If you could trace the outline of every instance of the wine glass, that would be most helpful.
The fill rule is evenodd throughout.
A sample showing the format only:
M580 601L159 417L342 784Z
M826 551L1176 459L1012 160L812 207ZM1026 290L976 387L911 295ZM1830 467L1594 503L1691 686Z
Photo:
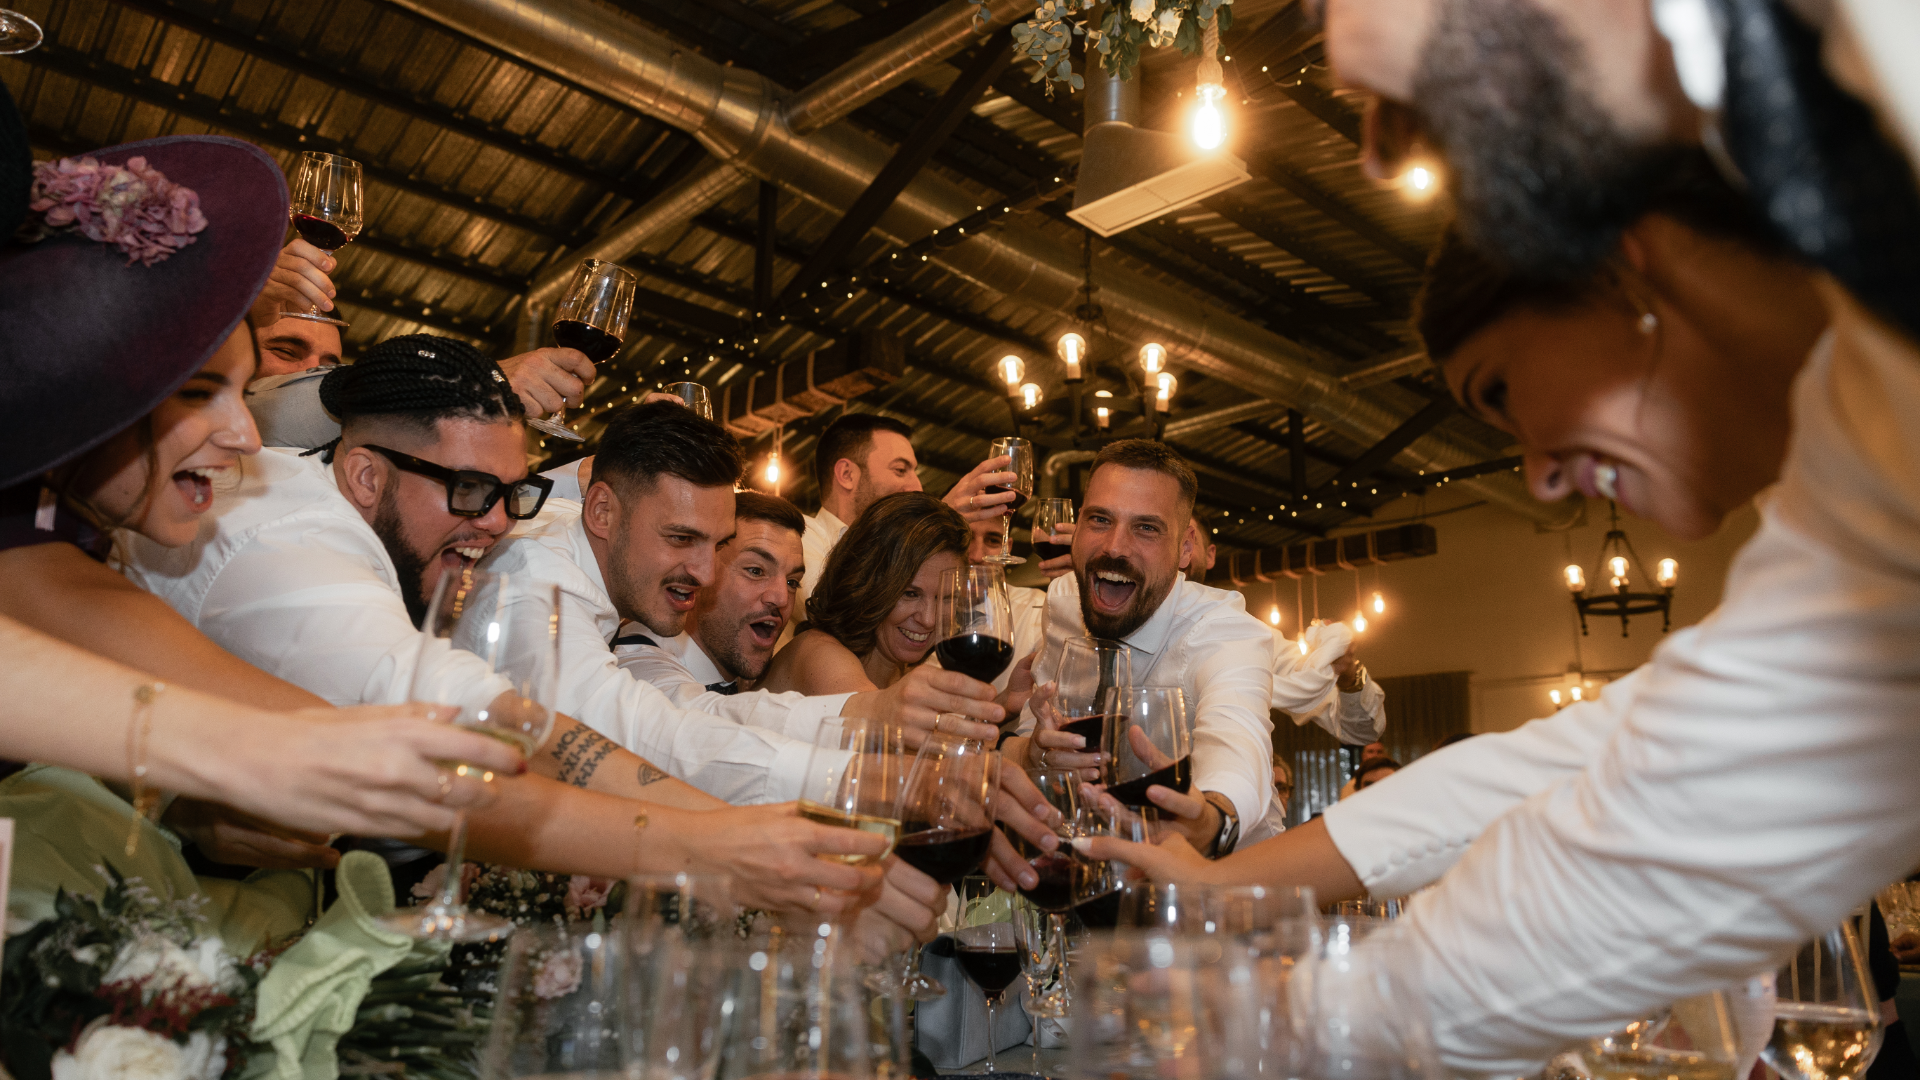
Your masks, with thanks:
M943 572L938 597L939 634L934 651L943 669L960 673L985 683L992 683L1013 660L1012 619L1004 572L994 566L964 566Z
M628 890L622 917L624 926L639 948L665 935L675 935L687 941L711 942L728 940L734 933L736 909L731 897L730 879L723 874L683 873L639 875L628 879Z
M1761 1058L1785 1080L1851 1080L1864 1074L1878 1047L1880 1005L1851 919L1808 942L1776 975L1774 1024L1768 1045L1761 1050Z
M1005 505L1002 522L1003 547L1000 553L986 556L986 561L1003 565L1017 565L1025 563L1024 558L1011 554L1011 519L1027 502L1033 491L1034 462L1032 445L1028 440L1010 437L993 440L988 458L1006 456L1011 459L1007 470L1017 474L1011 485L986 487L983 494L994 494L1010 490L1015 493L1015 499Z
M305 241L330 253L343 247L357 235L363 224L361 163L339 155L309 150L300 154L291 190L290 215L293 228ZM321 314L315 304L308 312L289 312L284 316L348 327L349 323L334 317Z
M637 277L624 268L604 260L586 259L575 268L552 325L556 345L581 352L597 365L615 355L624 337L633 306ZM528 425L548 434L578 442L585 439L562 424L565 405L548 418L529 417Z
M530 928L513 936L504 962L487 1039L480 1061L480 1075L492 1080L563 1075L589 1080L617 1080L627 1075L636 1010L629 999L636 987L627 940L619 930L596 928L593 924L575 923Z
M987 1010L987 1055L984 1073L995 1072L995 1049L998 1009L1007 990L1022 973L1021 944L1009 904L1001 920L960 927L954 933L957 959L964 973L984 994Z
M1312 919L1285 919L1283 923L1305 923L1311 929L1271 951L1278 957L1294 957L1284 995L1296 1044L1287 1074L1307 1080L1438 1080L1442 1073L1432 1036L1431 1023L1414 965L1403 948L1362 946L1363 936L1350 923L1332 922L1319 933ZM1640 1074L1593 1072L1593 1076L1627 1080Z
M628 962L632 970L626 1021L632 1035L628 1044L628 1077L644 1076L651 1080L710 1080L719 1063L720 1025L734 961L735 912L727 876L684 872L630 877L624 911L616 925L628 942Z
M1072 1075L1076 1080L1191 1080L1232 1075L1221 1070L1216 1026L1201 992L1205 968L1219 961L1217 950L1203 948L1207 943L1159 932L1123 930L1091 937L1076 959L1072 1028L1074 1047Z
M928 737L916 754L903 786L896 815L900 824L894 852L905 862L946 888L976 870L992 845L993 801L999 786L1001 762L999 753L983 742L936 734ZM912 1001L934 1000L946 994L946 987L920 971L920 949L908 947L903 965L868 980L870 990Z
M1108 692L1105 710L1106 732L1104 743L1111 757L1109 794L1120 803L1140 810L1151 819L1156 809L1147 796L1148 788L1159 784L1186 795L1191 786L1191 733L1182 689L1167 687L1115 687Z
M819 857L857 866L877 864L889 855L899 832L898 804L908 769L913 761L904 748L903 728L874 719L846 718L821 725L810 753L799 794L798 811L802 817L823 825L852 828L884 837L889 847L876 855L823 855Z
M1026 991L1023 1009L1033 1021L1031 1039L1033 1050L1033 1073L1040 1074L1038 1051L1040 1046L1041 1018L1063 1018L1069 1015L1070 1007L1065 960L1061 950L1066 947L1066 938L1054 935L1052 923L1055 915L1036 906L1024 897L1015 896L1012 905L1014 931L1021 947L1020 956Z
M1061 498L1044 498L1037 502L1030 534L1034 551L1037 559L1044 562L1071 553L1070 542L1058 542L1055 535L1057 526L1075 524L1075 508L1072 500Z
M1063 731L1086 739L1085 752L1101 752L1104 747L1106 720L1104 709L1109 691L1130 686L1132 682L1130 650L1121 642L1085 637L1065 641L1055 678L1057 689L1051 708L1060 716L1059 728Z
M855 970L856 943L847 939L845 929L828 922L808 921L790 931L776 925L734 951L729 991L723 1004L720 1063L714 1080L871 1080L875 1075L866 996Z
M693 382L678 382L666 385L664 392L678 397L695 413L709 420L713 419L713 407L710 391L704 385Z
M551 733L559 673L559 587L468 567L442 574L427 610L410 691L412 701L459 708L453 724L509 743L530 759ZM448 840L445 881L437 898L425 906L397 909L378 920L385 929L423 939L464 943L497 938L512 930L508 919L466 909L460 892L467 820L458 810ZM442 767L463 777L471 770L466 764L448 763ZM472 654L465 663L448 654L456 649Z
M1591 1040L1576 1052L1585 1071L1600 1080L1636 1080L1643 1077L1682 1077L1688 1080L1732 1080L1738 1058L1731 1012L1724 991L1714 991L1677 1001L1671 1006L1639 1019L1610 1034Z
M0 9L0 55L14 55L31 51L43 42L44 34L38 24L24 14L12 10Z

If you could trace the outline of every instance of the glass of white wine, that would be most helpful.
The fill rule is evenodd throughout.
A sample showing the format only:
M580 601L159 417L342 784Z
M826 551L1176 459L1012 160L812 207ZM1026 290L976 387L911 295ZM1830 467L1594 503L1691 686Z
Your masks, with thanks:
M1578 1052L1582 1067L1597 1080L1735 1080L1737 1052L1729 1002L1724 992L1716 991L1676 1001L1671 1007L1640 1019L1608 1035L1591 1040Z
M1809 942L1776 974L1774 1025L1769 1042L1761 1052L1762 1059L1785 1080L1851 1080L1864 1075L1877 1050L1882 1032L1879 1023L1879 1002L1851 918Z
M897 806L913 757L906 752L903 728L877 720L858 718L844 718L822 725L810 754L798 802L799 815L818 824L852 828L884 837L889 847L877 855L826 855L820 856L855 866L877 864L890 854L900 826Z
M458 709L454 725L507 742L530 760L552 731L559 670L559 589L554 585L467 567L442 574L427 611L410 691L410 700ZM429 904L395 910L378 920L384 928L421 939L462 942L496 939L513 929L508 919L466 909L461 892L467 817L460 811L449 835L445 879L440 894ZM449 776L469 776L471 767L458 761L441 763Z

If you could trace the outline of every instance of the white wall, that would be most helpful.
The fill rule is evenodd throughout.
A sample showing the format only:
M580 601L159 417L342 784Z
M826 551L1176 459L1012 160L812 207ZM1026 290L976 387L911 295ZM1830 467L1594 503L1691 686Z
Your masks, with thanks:
M1588 672L1589 689L1646 661L1661 639L1659 615L1636 616L1623 640L1618 619L1589 619L1589 635L1581 638L1576 612L1563 584L1562 568L1571 561L1591 570L1607 528L1606 503L1588 503L1586 524L1564 533L1546 534L1512 514L1490 506L1438 513L1474 501L1465 491L1428 497L1425 509L1438 535L1439 555L1379 567L1379 588L1388 604L1384 617L1367 610L1370 623L1357 651L1374 676L1394 676L1465 670L1473 672L1473 730L1504 731L1553 710L1547 691L1557 687L1565 694L1579 678L1569 671ZM1651 523L1623 516L1622 525L1649 572L1660 558L1676 558L1680 575L1673 602L1674 629L1699 621L1717 604L1730 559L1758 525L1757 514L1749 507L1732 516L1715 537L1682 544ZM1291 637L1297 631L1294 583L1244 587L1249 610L1265 619L1278 589L1283 631ZM1354 575L1335 572L1320 579L1320 614L1328 620L1351 618L1354 608ZM1387 525L1421 512L1410 497L1381 509L1377 521ZM1361 570L1363 597L1372 597L1376 570ZM1307 618L1312 619L1312 590L1308 585Z

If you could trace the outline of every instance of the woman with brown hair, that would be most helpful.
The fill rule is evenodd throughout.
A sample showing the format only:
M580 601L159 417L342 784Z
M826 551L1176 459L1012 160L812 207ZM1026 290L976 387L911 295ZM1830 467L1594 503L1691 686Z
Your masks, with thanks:
M774 657L759 688L815 695L885 689L927 658L933 647L938 615L936 600L941 573L964 566L971 534L963 517L938 499L921 492L900 492L875 501L853 524L835 547L807 605L806 619L796 637Z

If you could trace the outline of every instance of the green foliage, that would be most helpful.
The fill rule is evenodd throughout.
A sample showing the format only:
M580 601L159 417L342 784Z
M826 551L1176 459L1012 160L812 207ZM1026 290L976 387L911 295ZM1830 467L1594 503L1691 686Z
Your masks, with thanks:
M1090 25L1086 14L1095 8L1094 0L1042 0L1031 18L1013 25L1010 31L1024 58L1033 65L1032 82L1044 82L1049 95L1057 83L1076 91L1084 89L1084 77L1072 69L1073 36L1083 36L1089 53L1097 52L1102 69L1124 80L1135 77L1143 48L1177 47L1188 56L1198 55L1202 46L1202 28L1209 19L1217 19L1220 32L1225 33L1232 24L1231 0L1113 0L1096 26ZM985 22L986 0L973 0L980 8L979 20Z

